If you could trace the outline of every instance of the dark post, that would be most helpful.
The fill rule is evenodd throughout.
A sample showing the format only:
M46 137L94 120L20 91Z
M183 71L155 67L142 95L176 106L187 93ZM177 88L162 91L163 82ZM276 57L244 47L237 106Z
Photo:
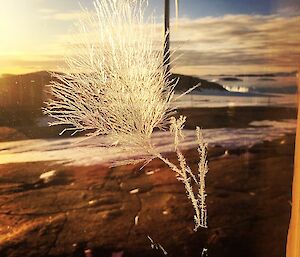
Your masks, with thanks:
M169 72L170 70L170 0L165 0L165 7L164 26L165 37L164 48L164 64L166 68L166 72Z

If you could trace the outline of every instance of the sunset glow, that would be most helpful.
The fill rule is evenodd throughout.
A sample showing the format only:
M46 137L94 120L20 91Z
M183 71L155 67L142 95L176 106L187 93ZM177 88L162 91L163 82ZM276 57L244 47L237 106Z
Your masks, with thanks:
M176 63L175 71L193 75L227 73L289 71L296 70L299 64L300 50L299 44L300 40L300 17L297 11L300 5L297 1L257 1L253 0L250 2L258 2L252 8L250 4L238 4L232 0L218 0L219 5L206 0L202 1L190 0L179 4L179 18L177 26L172 26L171 39L172 47L179 47L178 53L184 55ZM59 66L63 64L68 39L71 33L76 36L74 24L82 14L80 4L70 0L61 1L37 0L0 0L0 74L11 73L17 74L41 70L57 70ZM154 10L158 26L158 35L161 36L162 22L162 12L163 6L162 1L152 0L149 4L149 14ZM92 0L87 1L81 1L81 5L92 10ZM175 18L175 5L172 1L172 14Z

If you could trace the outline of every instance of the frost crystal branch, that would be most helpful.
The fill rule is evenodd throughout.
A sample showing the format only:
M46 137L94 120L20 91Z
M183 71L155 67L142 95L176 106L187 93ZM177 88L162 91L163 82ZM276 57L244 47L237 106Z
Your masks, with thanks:
M146 155L146 161L155 158L159 158L175 171L178 179L184 184L185 188L195 210L195 230L200 226L206 227L205 185L205 174L207 173L206 148L200 129L196 130L198 139L200 159L197 178L188 166L182 153L179 149L180 142L183 138L182 131L186 117L181 117L177 120L172 116L176 110L170 106L175 101L173 97L176 81L171 79L164 62L164 49L158 47L156 37L156 25L153 19L145 20L144 13L146 2L137 0L94 0L95 12L84 11L85 15L79 22L79 33L70 43L71 55L66 56L67 69L62 73L53 73L55 80L51 85L52 99L48 102L44 112L56 120L49 125L63 125L67 127L62 133L68 130L73 131L72 135L78 132L86 131L88 136L106 135L112 143L116 143L127 149L143 149ZM174 148L180 164L179 168L157 152L152 144L151 137L154 129L166 129L170 125L170 133L174 136Z
M195 231L200 227L207 228L207 213L205 201L206 197L205 186L205 176L208 171L207 156L207 145L204 141L201 129L198 126L196 129L196 133L198 146L197 150L199 154L198 177L195 176L191 169L187 164L183 154L182 153L179 148L180 140L183 139L183 135L182 131L186 117L180 116L177 121L173 116L171 119L170 131L174 138L174 145L177 156L179 163L180 168L170 162L162 157L158 153L157 157L161 159L175 172L176 172L177 178L180 181L184 184L188 197L191 201L195 212L194 218L195 226ZM198 192L194 191L198 190Z

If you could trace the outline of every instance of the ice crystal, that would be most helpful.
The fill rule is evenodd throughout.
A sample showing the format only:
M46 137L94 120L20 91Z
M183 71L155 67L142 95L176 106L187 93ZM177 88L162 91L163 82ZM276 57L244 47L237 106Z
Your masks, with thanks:
M52 97L44 111L51 117L56 120L49 125L63 125L68 127L62 133L68 130L75 132L86 131L88 136L106 135L110 140L111 144L118 144L129 150L140 148L146 153L143 159L146 163L155 158L159 158L177 174L177 178L184 184L187 194L195 210L195 231L199 226L206 227L205 183L205 174L207 173L206 148L200 129L196 130L199 145L198 150L200 159L197 176L192 172L179 148L183 135L182 131L186 118L182 116L178 119L173 118L174 110L171 105L174 101L174 89L176 82L170 78L170 73L166 67L164 49L157 48L156 33L156 25L153 19L144 20L144 13L146 2L135 0L96 0L94 4L95 12L85 12L85 17L79 23L79 35L71 42L72 54L65 57L68 69L61 73L52 73L56 79L52 82L51 89ZM179 167L162 156L155 148L151 142L152 133L156 129L165 129L169 127L174 139L174 148L179 161ZM139 160L131 160L135 162Z

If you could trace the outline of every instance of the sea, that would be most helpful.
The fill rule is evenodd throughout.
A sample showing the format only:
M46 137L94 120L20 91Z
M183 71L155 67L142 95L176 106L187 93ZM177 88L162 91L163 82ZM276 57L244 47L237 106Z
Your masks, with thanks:
M297 107L297 94L296 77L294 76L257 76L253 77L253 75L247 77L225 76L215 76L211 75L209 76L200 76L204 79L221 84L227 91L211 90L205 90L199 93L196 90L192 93L179 98L176 105L182 108L187 107L210 107L208 108L221 107L248 106L268 106Z

